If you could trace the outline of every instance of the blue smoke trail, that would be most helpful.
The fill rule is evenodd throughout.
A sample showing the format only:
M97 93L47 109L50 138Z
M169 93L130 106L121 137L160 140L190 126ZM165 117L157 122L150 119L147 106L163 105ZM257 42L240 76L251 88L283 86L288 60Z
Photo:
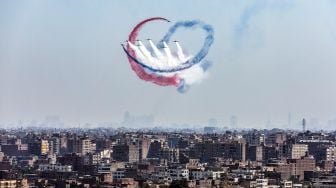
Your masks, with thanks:
M205 31L207 35L205 39L204 43L201 49L192 59L187 61L183 63L177 67L168 69L157 69L145 64L145 63L141 62L134 57L130 55L126 48L122 45L123 49L128 56L137 63L143 67L151 71L161 73L168 73L175 72L187 69L191 67L196 64L200 63L202 59L206 56L214 40L214 31L211 25L205 23L198 20L194 20L190 21L184 21L175 23L168 31L168 33L166 34L158 45L159 49L163 47L163 40L167 43L169 43L171 36L175 33L177 29L181 27L193 29L197 28L201 28ZM209 65L205 65L206 67Z
M169 43L171 36L175 33L178 28L182 27L194 29L197 27L199 27L206 31L207 35L205 39L204 43L200 51L195 55L193 59L182 64L191 64L193 65L199 63L207 54L214 40L214 31L211 25L205 23L198 20L194 20L190 21L186 21L178 22L169 29L167 34L165 35L161 41L166 41L164 42ZM163 46L162 42L158 44L159 45L157 46L162 48Z

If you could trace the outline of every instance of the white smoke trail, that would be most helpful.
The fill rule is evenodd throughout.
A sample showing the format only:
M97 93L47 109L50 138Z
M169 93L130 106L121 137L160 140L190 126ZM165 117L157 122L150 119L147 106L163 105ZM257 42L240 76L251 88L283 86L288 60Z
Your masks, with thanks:
M140 51L144 54L145 57L149 62L153 62L154 60L151 54L143 44L141 41L138 41Z
M179 43L180 42L175 41L175 42L177 49L177 54L180 61L184 61L185 60L185 56L183 52L182 48Z
M139 59L145 62L147 62L147 60L143 54L136 45L135 45L128 41L128 45L134 50L136 54Z
M145 64L151 67L158 68L173 68L180 65L184 63L193 57L189 55L184 54L183 50L179 42L175 41L177 51L176 52L177 55L173 55L173 54L166 42L163 42L163 47L161 50L156 47L153 42L149 38L148 42L150 46L151 50L148 50L146 46L140 41L138 41L138 45L133 44L129 41L128 43L135 52L138 58ZM178 74L181 79L183 80L183 84L187 87L192 84L199 83L205 78L207 77L206 70L207 68L203 67L201 63L187 69L175 72L167 73L156 73L165 76L170 76Z
M151 47L154 52L155 56L160 60L163 60L164 58L162 54L158 48L156 47L152 41L153 40L148 39L150 40L148 40Z

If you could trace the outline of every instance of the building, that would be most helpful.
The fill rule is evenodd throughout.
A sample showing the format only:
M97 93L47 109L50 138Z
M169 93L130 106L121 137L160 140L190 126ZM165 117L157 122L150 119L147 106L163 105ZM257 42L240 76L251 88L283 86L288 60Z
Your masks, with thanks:
M100 164L99 164L97 172L100 174L112 173L113 169L113 168L112 164L102 163Z
M49 144L48 140L42 140L40 141L41 145L41 154L44 155L48 154L49 150Z
M306 155L307 156L302 157L299 159L289 159L283 164L279 164L279 166L274 170L279 173L280 173L281 179L285 179L285 180L290 178L293 177L297 178L299 180L303 180L304 178L304 173L306 172L310 172L315 171L316 167L316 163L314 158L315 157Z
M123 178L119 179L113 179L113 181L111 185L112 188L135 188L139 187L138 183L136 180L135 182L133 178Z
M292 181L281 181L281 188L293 188L293 184Z
M140 152L138 144L134 143L130 143L132 144L126 145L127 144L117 145L113 146L113 151L112 156L114 160L122 162L138 162L139 160Z
M179 149L171 148L163 148L160 152L160 159L164 159L168 161L166 162L173 163L179 163L179 159L180 155Z
M253 161L263 161L264 157L264 147L262 146L257 146L253 145L248 148L247 157L247 159Z
M77 147L76 149L78 154L84 156L86 154L90 153L94 153L96 149L96 144L89 138L85 137L83 138L79 138L81 139L77 140Z
M114 171L113 170L112 175L113 179L121 179L125 178L125 169L118 169Z
M336 178L335 174L336 132L320 133L299 133L295 131L286 132L278 129L266 130L227 130L219 134L205 134L199 129L195 133L188 129L178 132L167 132L157 127L151 131L143 130L136 132L132 129L125 128L115 129L106 128L88 129L59 129L45 130L35 129L28 131L0 130L0 135L4 135L0 155L0 179L3 183L0 187L21 187L18 182L21 178L26 178L30 187L153 187L174 187L178 185L195 188L218 187L262 187L266 188L335 187ZM253 142L258 145L246 143L244 137ZM58 149L62 143L66 143L60 153ZM265 136L265 144L258 138ZM310 152L322 159L318 161ZM26 153L18 151L26 149Z
M336 161L336 147L334 146L328 146L330 147L326 147L325 150L325 160L328 161Z
M335 162L330 160L325 160L321 162L321 166L324 171L329 172L333 172L331 171L335 170Z
M59 138L55 137L54 137L50 139L49 142L49 147L50 147L49 149L50 153L58 155L60 154L61 145L60 142L61 142Z
M265 143L265 135L257 132L251 132L251 133L244 135L244 137L246 141L246 143L248 143L250 145L259 145L263 143Z
M3 144L5 145L1 145L1 150L5 155L9 156L13 156L26 155L28 152L28 145L26 144Z
M39 156L42 155L47 155L49 151L49 144L48 140L40 139L38 140L33 140L28 143L28 152L31 154Z
M71 165L67 165L55 164L40 164L38 168L39 171L44 172L50 171L55 172L72 172L73 170Z
M203 169L199 168L201 169L193 169L189 170L190 177L195 180L208 179L210 179L209 178L213 180L219 179L226 173L222 170L217 170L207 169Z
M17 187L24 188L29 188L27 179L0 179L0 188L19 188Z
M163 145L161 141L157 140L153 140L153 142L152 140L149 146L147 157L148 158L159 158L160 156L160 150L162 149L162 145Z
M234 160L245 161L246 157L246 142L242 139L238 139L240 140L231 140L224 142L208 142L196 143L194 147L192 149L190 156L192 158L197 158L201 159L202 162L208 162L213 158L221 157Z
M251 181L250 183L250 187L253 188L268 188L268 179L256 179L255 181Z
M284 144L284 143L286 140L286 135L285 133L279 132L280 133L275 133L268 135L266 139L265 138L266 145L280 145Z
M189 178L189 170L185 168L181 168L180 167L176 168L170 168L169 171L170 177L174 180L181 180L183 179L188 180Z
M323 160L325 160L326 156L325 155L325 148L332 146L334 146L334 142L333 144L332 140L328 139L324 133L317 133L305 132L307 133L300 134L296 137L297 141L297 143L301 144L305 144L308 145L308 149L309 155L313 155L317 162L319 162Z
M304 144L294 144L291 146L290 157L292 159L299 159L304 156L305 156L307 152L308 154L308 145Z
M146 137L143 137L145 138L141 138L139 141L140 149L139 153L140 151L140 160L146 159L148 156L150 146L151 142L151 139Z

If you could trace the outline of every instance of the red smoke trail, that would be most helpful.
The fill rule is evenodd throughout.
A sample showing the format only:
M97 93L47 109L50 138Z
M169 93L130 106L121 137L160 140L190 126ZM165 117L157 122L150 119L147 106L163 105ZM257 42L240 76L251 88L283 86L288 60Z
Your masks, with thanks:
M133 71L137 74L139 78L146 81L150 81L158 85L163 86L167 86L171 85L174 86L178 86L180 82L180 79L176 76L169 76L171 77L165 76L161 76L157 75L154 73L149 73L145 71L143 67L142 67L129 57L128 58ZM161 17L153 17L155 18L150 18L143 21L136 25L130 34L128 39L131 43L135 43L138 33L144 24L156 20L163 20L168 22L170 21L166 19ZM133 49L131 49L129 45L127 45L127 49L130 55L134 57L136 57L136 55Z

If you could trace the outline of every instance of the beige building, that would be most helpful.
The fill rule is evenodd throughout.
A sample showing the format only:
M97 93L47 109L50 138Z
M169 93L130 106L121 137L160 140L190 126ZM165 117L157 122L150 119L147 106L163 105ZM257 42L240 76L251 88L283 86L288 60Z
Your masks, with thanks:
M308 145L304 144L293 144L291 148L290 157L292 159L299 159L304 156L305 156L308 151Z
M288 179L292 176L296 176L300 179L298 180L303 180L304 178L304 172L307 171L315 171L316 165L315 158L312 156L304 156L306 157L302 157L299 159L287 159L286 163L279 163L277 168L274 170L279 173L280 173L281 177L281 179Z
M13 180L0 179L0 188L19 188L17 187L24 188L29 188L27 179Z
M48 140L41 140L41 154L44 155L48 154L49 150L49 144Z
M78 154L83 155L87 154L88 153L94 153L96 149L96 144L89 138L82 138L78 140L77 141L77 147L76 149Z

